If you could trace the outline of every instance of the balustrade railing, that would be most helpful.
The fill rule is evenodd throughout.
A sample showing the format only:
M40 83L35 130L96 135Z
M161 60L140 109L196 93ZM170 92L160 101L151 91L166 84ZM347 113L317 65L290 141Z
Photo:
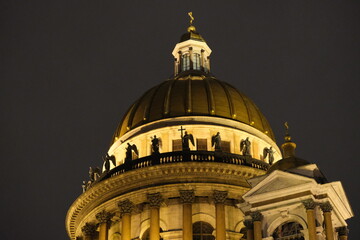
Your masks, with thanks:
M269 167L269 164L263 161L255 159L250 156L246 156L235 154L223 152L211 151L177 151L173 152L170 152L154 154L141 158L133 160L126 160L123 164L116 167L112 169L108 172L101 175L94 183L101 181L106 179L123 173L129 171L136 169L143 168L151 166L167 164L182 162L216 162L232 164L237 165L242 165L264 170L266 171Z

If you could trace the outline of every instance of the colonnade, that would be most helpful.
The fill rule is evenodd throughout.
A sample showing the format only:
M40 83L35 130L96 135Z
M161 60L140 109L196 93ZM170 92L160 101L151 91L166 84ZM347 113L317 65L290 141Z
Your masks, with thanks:
M331 212L333 209L330 203L326 202L318 204L311 199L303 201L303 204L306 210L307 223L308 227L308 232L309 240L317 240L316 233L315 207L319 205L323 213L325 229L325 234L326 240L335 240L334 231L331 216ZM263 238L262 233L262 223L263 215L259 211L255 211L250 213L251 219L247 219L243 222L246 228L246 240L260 240ZM342 227L335 230L338 232L338 236L340 240L347 240L348 231L347 227Z
M180 190L179 192L180 200L182 204L183 228L183 240L192 240L193 238L192 223L193 225L192 216L192 206L195 200L195 195L194 190ZM150 240L160 240L160 207L164 197L159 193L155 193L151 194L147 194L147 201L149 205L150 217ZM215 204L216 238L218 240L226 240L225 217L225 202L228 195L228 191L219 191L215 190L212 195ZM131 240L131 216L135 206L136 205L128 199L118 202L121 218L122 240ZM98 231L99 240L108 240L108 232L109 224L114 214L104 210L96 214L96 218L98 222L98 226L99 232ZM82 231L84 240L92 240L97 232L97 224L88 222L82 227Z

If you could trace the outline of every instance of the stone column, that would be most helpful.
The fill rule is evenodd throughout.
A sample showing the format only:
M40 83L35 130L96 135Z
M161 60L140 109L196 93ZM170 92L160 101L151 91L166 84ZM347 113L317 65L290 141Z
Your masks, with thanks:
M94 235L95 235L96 231L96 225L91 223L88 223L88 222L81 228L84 238L84 240L92 240Z
M323 212L324 219L325 225L325 230L326 240L334 240L334 233L331 216L331 212L333 209L330 203L328 202L324 202L326 203L321 203L320 206Z
M121 236L122 234L122 240L131 240L131 213L134 207L134 205L130 200L126 199L126 200L119 202L118 205L119 206L122 220L122 231Z
M216 240L225 240L226 238L225 219L225 206L224 204L227 197L228 193L227 191L219 191L215 190L213 194L214 202L215 202L216 216Z
M195 69L192 67L194 66L193 61L193 48L191 47L189 47L189 56L190 66L190 70L191 70Z
M252 218L254 227L254 240L261 240L262 238L262 222L263 215L258 211L250 213L250 214Z
M248 219L249 220L245 220L244 223L244 224L246 228L246 240L254 240L254 234L253 225L253 221Z
M160 205L163 200L161 194L159 193L155 193L153 194L148 194L147 197L149 203L150 209L150 240L160 240L160 220L159 213Z
M315 215L314 210L316 206L316 203L311 199L309 199L302 202L306 210L307 218L308 230L309 236L309 240L316 240L316 228Z
M192 190L180 190L180 198L183 204L183 240L193 240L192 223L192 203L194 202L195 198L194 191Z
M96 218L99 222L99 240L108 240L108 224L113 216L114 216L114 214L104 210L96 214Z
M337 229L339 238L339 240L347 240L348 238L348 230L346 226L345 227L341 227Z

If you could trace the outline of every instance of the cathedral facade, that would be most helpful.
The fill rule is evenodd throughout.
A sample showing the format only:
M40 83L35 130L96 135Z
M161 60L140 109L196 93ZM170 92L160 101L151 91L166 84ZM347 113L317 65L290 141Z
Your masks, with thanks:
M211 50L204 39L196 30L191 21L190 26L173 50L174 62L174 76L149 90L133 104L123 118L114 134L111 145L104 159L102 168L90 168L90 180L83 183L83 192L70 207L66 217L66 228L70 239L95 240L124 240L139 239L143 240L178 239L223 240L227 239L268 240L292 239L297 240L346 240L348 231L345 220L354 216L340 182L328 182L317 166L295 156L295 145L288 132L280 149L277 145L271 128L267 120L252 100L227 83L216 78L211 73L210 57Z

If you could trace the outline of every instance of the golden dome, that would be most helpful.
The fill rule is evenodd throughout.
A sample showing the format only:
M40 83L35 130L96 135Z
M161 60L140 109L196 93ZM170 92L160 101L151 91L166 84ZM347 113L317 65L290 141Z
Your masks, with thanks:
M118 127L114 135L113 142L127 132L140 126L158 120L169 118L185 116L212 116L230 119L247 124L263 132L274 140L274 136L271 127L266 119L251 99L242 94L229 84L212 77L205 77L201 81L193 77L185 80L173 79L165 81L149 90L129 108Z

